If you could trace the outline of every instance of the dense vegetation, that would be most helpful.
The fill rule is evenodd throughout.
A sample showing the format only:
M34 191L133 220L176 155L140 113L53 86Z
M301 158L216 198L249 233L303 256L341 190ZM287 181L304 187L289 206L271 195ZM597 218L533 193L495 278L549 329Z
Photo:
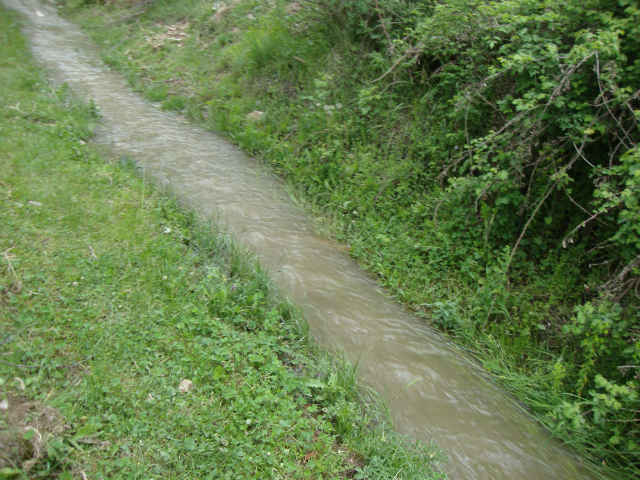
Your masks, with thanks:
M0 478L28 479L241 478L391 478L401 470L405 478L442 478L434 462L441 457L435 446L410 446L380 422L373 405L364 410L353 368L313 347L305 333L305 321L293 306L285 302L255 259L234 245L228 235L199 220L166 195L142 181L135 163L125 158L106 158L90 144L98 113L95 106L78 103L66 88L53 89L31 62L16 16L0 8L0 327Z
M640 362L640 321L638 313L640 282L640 152L638 148L640 105L640 10L633 0L506 0L497 2L376 0L256 1L210 2L158 0L154 2L68 0L69 11L88 26L110 25L90 32L105 45L105 59L151 99L201 120L265 159L290 183L309 209L323 212L332 235L350 244L352 254L394 294L475 351L482 362L544 422L551 431L622 476L636 477L640 460L638 377Z

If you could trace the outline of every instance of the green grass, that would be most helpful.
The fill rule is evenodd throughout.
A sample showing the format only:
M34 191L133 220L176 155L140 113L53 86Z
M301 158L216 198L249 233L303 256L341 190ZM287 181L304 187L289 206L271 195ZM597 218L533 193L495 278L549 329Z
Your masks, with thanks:
M619 365L637 365L640 349L637 337L637 304L630 292L622 303L627 307L623 317L612 313L616 310L597 296L610 264L588 260L591 237L587 234L567 249L561 248L561 238L568 224L580 217L566 213L576 206L566 200L542 209L510 264L509 254L533 208L516 212L523 188L509 187L511 200L495 192L479 203L481 191L502 185L489 170L513 153L498 154L500 145L473 169L451 176L452 184L437 177L472 139L483 136L497 119L498 105L509 104L510 78L486 91L487 99L466 108L461 88L475 89L474 82L493 72L497 51L467 39L477 34L456 15L446 16L447 8L471 9L468 20L475 23L475 8L464 1L439 3L434 34L418 29L441 52L432 55L428 49L378 82L401 53L389 54L387 38L378 20L395 18L385 29L396 32L398 45L406 43L405 33L430 18L432 6L429 2L350 1L304 2L300 13L287 14L287 1L268 2L245 0L214 14L209 3L199 0L158 0L140 12L127 1L114 1L75 10L70 0L68 12L102 45L105 62L126 77L137 92L200 121L211 130L223 134L273 167L288 183L292 195L319 220L319 228L350 246L352 256L397 298L472 351L495 379L532 409L542 424L601 466L604 460L611 476L636 478L639 452L637 380L633 369L617 370ZM575 308L588 301L605 306L580 324ZM575 191L588 192L595 178L585 173ZM178 26L188 34L180 44L166 36ZM531 2L513 1L487 5L526 9ZM546 22L525 21L526 27L551 32ZM259 122L249 122L246 115L255 109L266 112ZM521 38L507 36L501 41L517 50ZM513 207L498 211L497 196ZM603 374L611 384L598 384L597 374ZM561 12L558 1L547 11ZM603 321L612 328L596 332ZM504 23L515 21L507 12ZM570 2L580 10L582 2Z
M631 389L622 394L611 385L597 384L592 357L584 358L590 336L576 337L562 330L575 325L573 307L587 300L595 301L603 271L579 266L580 246L560 251L545 222L531 228L509 270L505 265L524 216L495 215L487 205L479 209L463 207L473 195L461 177L458 189L434 178L468 140L463 137L467 120L477 123L471 134L485 123L480 106L466 117L452 104L461 82L454 72L471 68L463 54L441 75L440 85L425 80L428 71L435 74L439 61L423 52L424 65L400 67L380 82L375 82L393 63L383 53L388 46L370 2L352 2L349 8L337 8L338 2L303 2L303 11L289 15L286 1L270 2L246 0L215 13L208 2L159 0L142 12L121 1L74 10L72 0L67 11L104 47L104 61L125 76L136 91L200 121L211 130L225 134L250 153L257 154L287 181L292 194L319 222L319 228L351 246L351 255L400 301L412 307L474 353L489 373L528 406L543 425L601 466L604 459L613 477L637 476L636 414L638 410L633 374L616 371L614 362L601 371L610 381ZM384 2L378 14L392 19L397 6L396 26L428 17L428 2L412 2L422 14L408 11L399 2ZM188 36L180 43L166 37L172 27L183 27ZM625 319L605 320L619 326L637 323L631 305ZM634 364L639 346L626 348L624 364ZM259 122L247 122L246 115L255 109L267 112ZM599 402L624 402L622 411L600 406ZM594 314L589 320L595 326L601 319ZM589 388L578 385L589 375ZM621 431L629 442L619 445ZM133 11L136 17L120 23ZM624 337L632 346L634 335ZM552 220L553 207L545 220Z
M174 198L140 179L133 159L111 158L91 145L92 131L99 119L95 107L77 102L66 88L52 88L31 61L15 15L0 8L0 84L4 85L0 106L0 385L0 478L310 478L392 478L401 471L403 478L441 478L436 463L442 456L434 446L410 445L381 422L374 403L364 404L353 366L315 347L306 334L306 323L294 306L286 302L254 258L235 245L228 234L179 205ZM192 388L181 392L182 380L190 380Z
M599 408L597 402L619 402L607 387L590 382L593 389L577 396L576 379L582 376L581 339L563 334L562 326L572 324L573 307L586 299L586 291L597 292L600 271L580 269L575 260L576 251L551 251L534 260L524 258L524 247L507 275L505 266L514 225L505 214L491 219L491 210L476 212L464 208L465 185L456 190L428 177L453 157L456 148L466 143L460 118L450 104L437 104L419 73L413 78L388 76L384 82L372 83L390 67L375 44L387 45L370 12L362 15L373 22L363 27L361 36L335 27L346 18L328 8L315 15L316 2L305 2L301 14L286 14L286 1L271 3L249 0L238 3L215 17L208 2L159 0L127 22L118 22L132 12L128 1L88 8L67 10L103 47L105 62L126 77L133 88L170 109L182 108L182 113L225 135L251 153L256 154L287 180L292 194L319 222L319 228L351 246L351 255L396 297L470 349L494 378L526 404L540 422L599 466L605 459L611 476L632 478L638 474L630 459L637 459L635 439L618 448L612 428L624 428L636 437L633 411L637 411L633 384L625 402L626 413ZM184 27L188 37L180 44L164 36L175 26ZM267 112L259 122L247 122L246 115L255 109ZM627 382L631 379L613 371L611 381ZM595 406L602 413L597 426L591 422ZM438 91L458 89L453 84ZM367 2L354 2L354 10Z

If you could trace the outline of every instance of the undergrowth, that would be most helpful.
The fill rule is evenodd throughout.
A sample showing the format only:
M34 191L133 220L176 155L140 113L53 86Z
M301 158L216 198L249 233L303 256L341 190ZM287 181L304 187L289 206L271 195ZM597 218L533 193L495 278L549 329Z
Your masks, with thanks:
M436 467L441 455L434 446L411 445L387 428L371 402L359 393L355 369L342 360L316 348L307 337L305 320L282 296L253 257L236 246L228 234L198 217L152 185L144 185L131 158L108 158L90 143L99 114L95 106L78 103L65 87L52 88L32 64L15 15L0 9L0 160L0 478L391 478L402 470L404 478L443 478Z

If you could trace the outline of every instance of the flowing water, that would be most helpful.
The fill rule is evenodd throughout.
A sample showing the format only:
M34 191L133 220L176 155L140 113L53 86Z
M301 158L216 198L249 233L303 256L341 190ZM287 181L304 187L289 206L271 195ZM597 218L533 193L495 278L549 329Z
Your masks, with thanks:
M97 59L96 48L76 27L57 16L53 6L41 4L34 0L0 0L6 5L23 13L27 20L25 29L35 55L56 81L67 83L81 95L96 102L103 115L103 139L116 154L132 156L160 181L170 183L178 193L207 215L219 214L240 237L241 241L260 256L264 264L273 268L276 281L295 303L304 306L313 337L321 344L341 347L353 362L359 358L362 381L390 400L391 413L397 430L413 439L428 442L432 440L448 452L450 464L446 468L451 478L468 479L515 479L526 480L591 478L578 464L577 459L554 441L494 384L481 376L434 331L376 288L376 284L334 243L316 234L309 219L285 194L282 183L259 168L254 161L224 139L161 111L132 93L120 77L104 68Z

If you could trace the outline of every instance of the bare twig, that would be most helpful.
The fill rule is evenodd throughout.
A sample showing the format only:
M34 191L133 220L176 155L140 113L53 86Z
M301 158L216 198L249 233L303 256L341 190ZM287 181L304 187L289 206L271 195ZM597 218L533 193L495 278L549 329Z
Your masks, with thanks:
M594 52L584 58L577 64L571 66L566 72L561 72L564 74L562 79L560 83L555 87L544 109L539 118L541 122L544 115L555 99L562 94L563 90L564 92L568 86L565 86L573 74L577 70L590 58L595 55L597 60L597 56L596 52Z
M587 210L572 198L570 194L564 189L565 194L570 200L573 203L585 213L589 215L591 215L592 212L591 212ZM599 222L609 227L613 227L610 225L606 222L600 219L597 219Z
M446 67L450 65L454 64L454 62L447 62L434 70L429 76L426 80L426 82L428 82L438 74Z
M375 83L385 78L389 74L404 60L412 55L415 55L420 53L425 42L419 42L416 46L409 49L400 57L394 63L384 74L371 83Z
M556 173L557 179L545 193L541 199L538 203L534 211L529 219L525 225L511 253L508 261L506 265L506 270L508 270L515 254L530 224L533 220L541 206L546 200L555 187L559 183L562 174L566 173L567 169L568 171L578 158L578 155L575 155L573 159L565 166L559 174Z
M616 297L616 301L620 301L627 293L633 286L635 282L637 287L637 282L640 278L630 278L632 279L628 280L621 284L619 288L623 288L626 284L626 288Z
M618 150L623 144L625 142L619 141L616 147L611 154L609 158L609 168L612 168L613 164L613 161Z
M611 240L609 239L608 239L601 242L594 247L580 255L579 259L580 259L584 256L596 250L601 249L612 247L617 245L613 243L607 244L605 243Z
M562 244L563 248L566 248L566 242L571 239L571 238L576 231L586 226L586 224L595 219L600 215L604 213L608 213L608 209L597 213L593 215L588 219L582 222L576 227L563 239Z
M619 275L611 279L599 287L600 290L606 290L611 291L617 289L618 285L622 283L630 271L640 265L640 255L638 255L630 262L629 262Z
M634 147L636 146L636 142L631 138L629 136L628 132L624 128L618 119L613 113L606 102L604 104L611 116L616 122L619 126L622 131L624 132L625 136ZM605 100L605 95L603 90L602 83L600 75L600 68L599 57L595 51L596 61L596 73L598 81L598 84L602 98ZM626 144L625 142L625 147L630 148Z
M579 150L575 143L576 142L572 142L574 147L583 160L593 168L596 168L584 155L582 152L582 148L580 149Z
M528 113L540 107L542 105L537 105L525 112L521 112L503 126L499 131L495 132L484 139L482 143L486 145L497 136L501 134L514 123L524 117ZM438 181L442 181L447 175L448 171L452 168L456 166L463 160L468 157L472 155L475 149L473 147L465 154L459 157L439 174Z

